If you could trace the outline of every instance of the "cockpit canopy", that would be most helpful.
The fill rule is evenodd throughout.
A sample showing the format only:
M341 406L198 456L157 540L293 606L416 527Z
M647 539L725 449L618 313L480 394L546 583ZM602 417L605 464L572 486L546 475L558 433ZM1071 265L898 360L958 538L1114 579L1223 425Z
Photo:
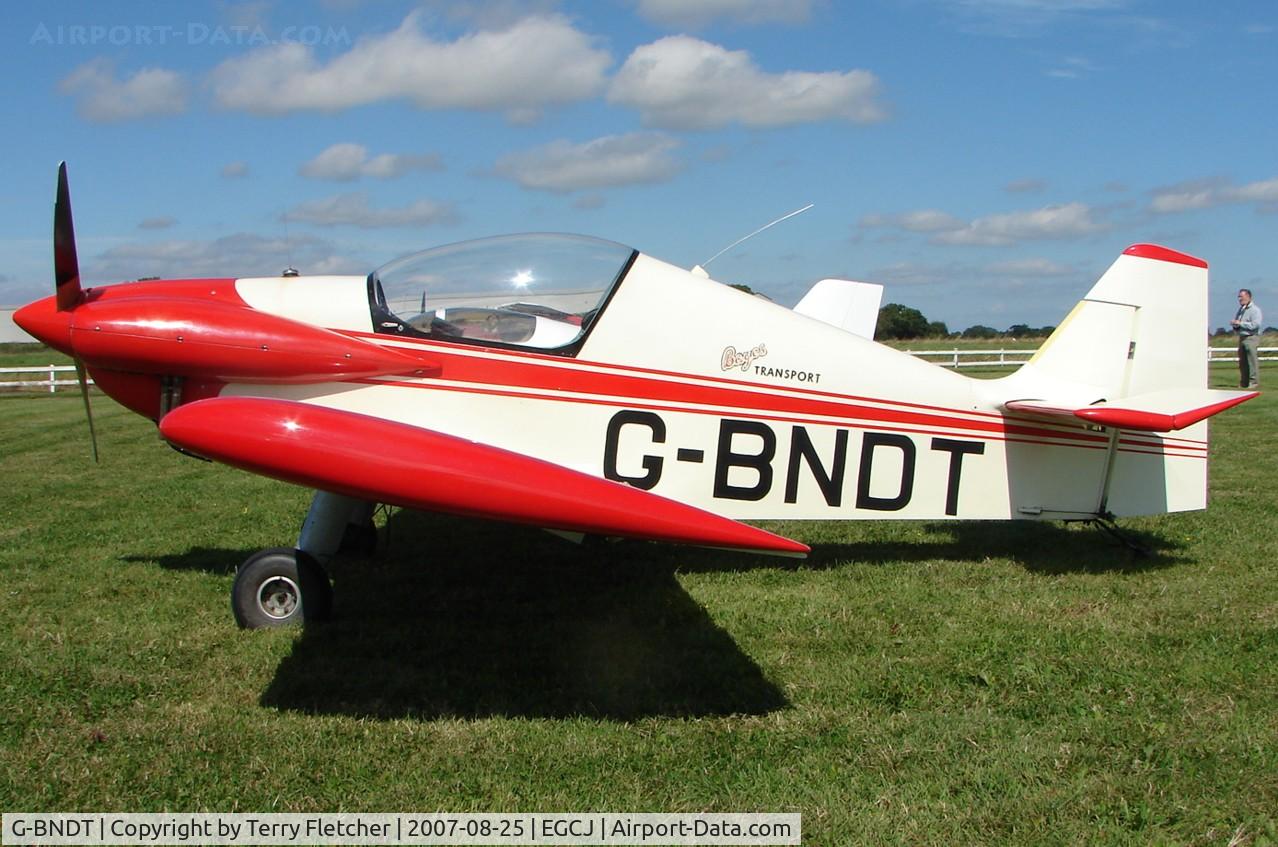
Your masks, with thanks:
M584 236L557 234L523 234L487 238L442 246L397 259L377 269L369 278L376 329L383 332L550 350L569 348L584 336L607 297L632 262L635 250L613 242Z

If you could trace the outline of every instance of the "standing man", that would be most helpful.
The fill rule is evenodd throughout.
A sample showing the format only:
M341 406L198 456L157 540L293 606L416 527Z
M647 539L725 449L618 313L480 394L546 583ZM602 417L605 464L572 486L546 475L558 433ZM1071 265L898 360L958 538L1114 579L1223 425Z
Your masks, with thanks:
M1235 317L1231 322L1239 337L1238 351L1240 375L1240 387L1248 389L1259 389L1258 350L1261 326L1263 320L1261 310L1252 300L1252 292L1246 288L1239 290L1238 297L1239 307Z

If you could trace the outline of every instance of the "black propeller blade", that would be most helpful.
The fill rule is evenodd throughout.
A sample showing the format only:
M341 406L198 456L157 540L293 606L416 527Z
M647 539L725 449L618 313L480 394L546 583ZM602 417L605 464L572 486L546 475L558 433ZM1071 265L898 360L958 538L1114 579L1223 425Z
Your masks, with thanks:
M84 364L77 358L75 364L77 376L83 400L90 433L92 453L95 463L100 462L99 453L96 437L96 431L92 414L87 382L87 373Z
M82 294L69 192L66 163L59 164L57 193L55 203L53 237L57 307L60 312L74 308L82 298Z
M57 192L55 203L53 232L56 304L59 311L68 311L73 309L83 300L68 183L66 162L59 164ZM90 432L92 452L95 463L100 461L88 389L86 367L78 357L73 357Z

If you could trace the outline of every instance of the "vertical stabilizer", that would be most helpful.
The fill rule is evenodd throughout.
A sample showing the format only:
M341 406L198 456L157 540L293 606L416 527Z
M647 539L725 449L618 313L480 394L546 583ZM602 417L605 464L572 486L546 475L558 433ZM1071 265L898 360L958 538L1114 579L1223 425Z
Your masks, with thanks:
M1252 392L1216 391L1207 388L1207 331L1208 269L1205 261L1161 247L1143 244L1130 246L1082 299L1033 358L1014 375L989 383L1004 411L1085 426L1105 439L1106 447L1046 472L1049 451L1009 446L1009 483L1019 509L1036 514L1138 515L1204 508L1207 495L1208 417L1254 396Z
M794 308L794 312L814 318L867 339L873 340L884 286L878 284L839 279L823 279L813 286Z
M1004 383L1025 393L1017 399L1045 399L1087 405L1172 389L1207 387L1207 364L1204 346L1207 335L1208 263L1193 257L1150 244L1130 246L1081 300L1031 360Z

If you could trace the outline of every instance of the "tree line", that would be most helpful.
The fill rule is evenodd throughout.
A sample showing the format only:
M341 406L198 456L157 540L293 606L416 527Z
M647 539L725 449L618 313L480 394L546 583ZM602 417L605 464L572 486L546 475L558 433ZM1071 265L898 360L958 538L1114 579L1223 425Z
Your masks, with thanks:
M1217 327L1210 337L1217 338L1237 335L1236 331L1230 328L1222 327ZM1262 334L1271 334L1278 333L1278 327L1270 325L1262 328Z
M1032 327L1022 323L1014 324L1003 330L980 324L971 326L961 331L951 332L945 322L928 320L918 309L890 302L879 309L875 333L875 340L893 339L904 340L926 338L961 338L984 339L1001 338L1018 339L1047 337L1055 330L1055 326Z

